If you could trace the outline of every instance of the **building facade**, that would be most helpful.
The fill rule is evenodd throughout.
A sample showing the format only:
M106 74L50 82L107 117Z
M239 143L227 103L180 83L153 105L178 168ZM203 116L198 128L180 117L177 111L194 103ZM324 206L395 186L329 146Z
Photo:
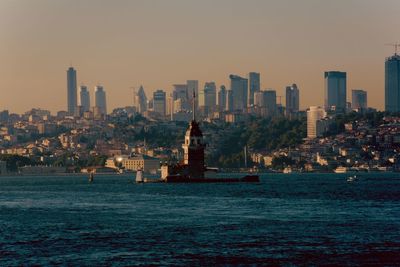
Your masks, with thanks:
M323 134L327 129L328 125L327 114L325 110L323 108L315 106L311 106L307 112L307 137L310 138L314 138L322 136Z
M390 112L400 112L400 56L396 54L387 58L385 62L385 111Z
M248 87L247 106L249 107L254 105L254 93L260 91L260 73L252 72L251 71L248 75Z
M162 90L158 90L153 93L153 111L163 116L167 115L166 114L166 93Z
M344 113L346 110L346 95L347 89L346 84L347 76L346 72L333 71L325 72L325 109L328 111L334 111L340 113Z
M104 86L99 85L95 87L95 110L96 110L101 113L99 114L105 115L107 114L106 95L106 93L103 87Z
M248 82L248 81L249 80L236 75L230 75L230 81L231 85L230 89L232 92L233 106L233 110L242 111L247 107Z
M291 85L293 86L287 86L286 89L286 116L289 117L299 112L299 90L296 84Z
M226 89L224 85L223 84L220 88L220 90L218 92L218 101L217 106L218 104L218 110L221 112L226 110Z
M77 83L76 70L72 67L70 67L67 71L67 109L68 115L72 115L71 116L75 114L75 110L77 106Z
M90 94L87 88L87 86L83 85L81 85L80 88L80 105L82 109L83 112L87 112L90 111Z
M367 92L361 89L356 89L352 90L352 102L351 106L353 110L355 110L362 111L367 109L368 108L367 103Z

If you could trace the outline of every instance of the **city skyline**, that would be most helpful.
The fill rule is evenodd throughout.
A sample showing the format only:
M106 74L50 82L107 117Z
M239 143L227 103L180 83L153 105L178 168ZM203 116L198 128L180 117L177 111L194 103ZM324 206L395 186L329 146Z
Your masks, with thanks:
M5 1L0 3L0 27L3 41L0 47L0 55L3 59L0 65L0 109L7 109L11 112L22 113L33 107L48 109L53 112L66 109L65 80L65 69L70 65L77 70L77 85L85 84L92 91L95 85L102 84L107 90L108 109L133 105L132 87L144 86L146 94L151 95L159 88L172 93L173 84L183 83L187 80L199 80L199 88L203 87L205 82L214 81L218 89L223 84L229 89L229 75L234 74L245 77L249 72L258 72L261 76L261 89L271 88L284 97L286 85L295 83L301 88L300 109L324 103L324 83L323 74L326 70L347 72L347 101L351 102L351 89L362 88L369 94L369 106L384 110L384 60L393 54L394 49L384 44L397 41L396 28L400 25L396 12L400 6L396 1L335 1L335 3L307 0L298 3L291 1L221 1L215 2L173 1L164 2L132 1L99 2L95 1L76 2L62 1L38 1L34 3L27 1ZM237 32L242 32L242 38L237 38ZM20 95L28 96L21 100ZM71 19L67 14L73 14Z

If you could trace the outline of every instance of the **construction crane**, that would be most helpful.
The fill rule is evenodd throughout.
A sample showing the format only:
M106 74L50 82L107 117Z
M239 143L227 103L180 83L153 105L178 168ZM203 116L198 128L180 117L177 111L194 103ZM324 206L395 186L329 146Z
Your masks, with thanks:
M389 44L384 44L387 46L391 46L395 48L395 54L393 55L397 55L397 51L400 46L400 44L398 43L393 43Z

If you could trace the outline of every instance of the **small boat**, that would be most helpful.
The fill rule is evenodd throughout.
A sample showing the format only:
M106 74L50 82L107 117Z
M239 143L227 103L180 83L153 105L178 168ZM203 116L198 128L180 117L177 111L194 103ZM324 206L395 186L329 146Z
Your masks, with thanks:
M141 170L137 170L136 177L135 181L137 182L135 183L144 183L143 171Z
M90 172L89 177L89 181L90 183L94 181L94 173L92 172Z
M358 175L353 175L355 176L350 176L347 178L347 182L351 182L356 181L358 177L356 176Z

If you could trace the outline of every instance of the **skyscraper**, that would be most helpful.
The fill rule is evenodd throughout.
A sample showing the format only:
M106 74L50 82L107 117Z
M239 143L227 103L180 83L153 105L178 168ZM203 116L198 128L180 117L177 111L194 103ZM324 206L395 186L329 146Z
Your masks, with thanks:
M248 79L246 79L236 75L230 75L231 86L230 90L232 90L233 108L233 110L238 110L243 111L247 106L247 99L248 83Z
M346 72L332 71L328 71L330 72L325 72L325 109L335 111L341 113L346 111L346 90L347 92L346 81L347 77Z
M138 113L142 113L146 111L147 109L147 99L143 86L141 85L138 91L135 95L135 103L136 109Z
M103 116L107 114L106 97L106 93L104 90L103 86L99 85L95 87L95 108L97 108Z
M215 82L206 82L203 89L199 91L199 109L204 113L202 114L207 115L211 112L214 111L216 103L216 86Z
M190 108L189 102L188 89L187 84L174 84L173 87L173 100L175 101L179 99L181 100L182 109L187 110L191 109Z
M367 108L367 92L363 90L359 89L356 89L352 90L352 106L351 104L352 109L356 109L360 111L366 110Z
M75 114L75 110L77 106L77 85L76 70L72 67L70 67L67 71L67 109L68 115L73 115Z
M80 106L82 107L82 111L85 112L86 112L90 110L90 95L86 85L81 85L80 88Z
M251 106L254 105L254 93L260 91L260 73L252 72L251 71L248 75L248 97L247 95L248 101L247 106Z
M163 116L167 115L166 114L166 93L162 90L158 90L153 93L153 110Z
M226 92L226 106L225 110L229 112L232 112L234 110L233 105L233 93L231 89L228 89Z
M226 110L226 89L224 85L222 85L218 93L218 101L217 106L218 104L218 110L221 112Z
M310 138L315 138L321 136L326 130L328 126L328 121L325 119L327 115L326 111L323 108L315 106L311 106L307 112L307 137Z
M385 111L390 112L400 112L400 57L396 52L393 56L386 58L385 65Z
M296 84L291 85L293 86L287 86L286 89L286 115L289 117L293 115L294 114L299 112L299 91Z

